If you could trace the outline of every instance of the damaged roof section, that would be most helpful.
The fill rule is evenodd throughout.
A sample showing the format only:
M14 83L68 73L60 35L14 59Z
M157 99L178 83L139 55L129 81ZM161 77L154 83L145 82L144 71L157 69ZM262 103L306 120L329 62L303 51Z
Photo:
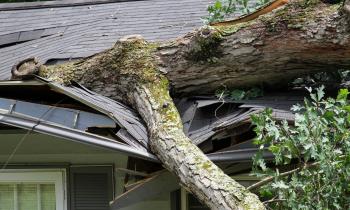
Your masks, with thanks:
M15 88L24 87L21 91L28 90L25 94L32 102L29 102L17 92L13 92L12 98L2 92L0 94L4 98L0 98L0 121L5 124L62 137L119 151L127 154L131 156L154 161L158 161L156 157L149 152L147 132L143 122L133 110L117 102L90 91L79 85L75 86L66 87L38 78L34 81L6 81L0 82L1 87L8 93L9 87ZM50 101L50 97L45 95L52 95L56 98L55 102L49 102L45 101L46 97ZM32 94L40 95L39 99L31 98ZM43 92L45 88L50 89L51 92ZM29 92L32 87L36 87L35 91ZM74 99L68 102L67 98ZM87 108L82 109L84 104ZM79 102L75 105L73 101ZM74 108L67 108L65 106Z
M113 100L91 91L78 84L69 86L65 86L43 80L49 86L56 91L61 92L70 97L75 99L84 104L108 116L116 122L121 128L116 134L118 137L127 143L141 150L145 151L149 150L148 141L148 135L147 130L143 122L137 114L130 108L118 102Z
M149 147L147 129L142 119L134 110L123 104L91 91L76 83L69 86L63 86L36 76L34 81L6 81L0 82L1 88L0 97L0 108L7 117L21 117L26 116L36 120L41 123L45 122L51 125L53 124L73 130L94 135L118 143L122 142L126 146L143 154L142 158L156 160ZM259 112L268 107L272 108L274 117L279 120L294 121L294 115L290 110L291 106L302 102L304 95L300 92L290 92L288 93L276 93L251 100L233 101L228 100L224 101L215 98L201 97L195 97L183 99L177 103L184 125L184 131L188 137L216 162L233 162L249 161L257 149L251 140L255 137L251 123L250 116ZM61 104L57 103L57 98L66 97L65 102ZM20 94L24 91L30 91L31 89L36 90L32 93ZM52 109L49 116L40 116ZM271 157L271 153L266 152L266 158ZM23 89L16 91L21 85ZM7 88L14 87L14 89Z
M292 106L298 103L302 103L304 98L304 93L296 91L287 93L273 93L269 95L257 98L253 100L243 100L239 101L225 100L225 101L214 98L198 97L181 100L178 104L179 109L181 110L185 133L189 136L189 138L205 152L209 153L233 147L230 150L241 149L236 145L245 144L244 149L255 147L250 140L254 138L255 134L252 130L250 115L259 113L266 108L272 108L274 118L278 120L286 120L290 122L294 122L294 114L289 110Z
M41 121L47 121L71 128L80 130L85 131L90 127L94 127L97 125L101 127L115 127L115 122L111 119L107 117L102 115L79 110L56 107L23 101L3 98L0 98L0 110L6 110L9 114L27 116L33 118L41 119Z

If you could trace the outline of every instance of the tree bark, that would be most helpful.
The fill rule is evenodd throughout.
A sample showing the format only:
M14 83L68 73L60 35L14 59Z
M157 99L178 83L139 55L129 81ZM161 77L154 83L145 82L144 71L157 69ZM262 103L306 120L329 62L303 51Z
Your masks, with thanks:
M340 10L340 5L331 5L316 3L306 6L304 1L293 1L284 7L250 22L218 27L204 27L176 40L165 43L148 43L140 36L125 37L118 41L113 48L80 61L54 66L41 66L34 69L39 75L60 83L67 84L74 80L95 91L133 106L140 114L146 123L149 131L151 148L167 169L177 175L184 186L211 209L265 209L258 198L225 174L202 153L183 133L181 120L169 92L169 87L177 94L209 94L222 87L232 87L258 85L262 83L275 84L285 83L287 79L310 72L348 68L350 64L350 55L347 10Z
M265 84L271 86L281 86L295 77L318 71L332 71L340 69L348 69L350 65L349 20L347 15L341 11L341 4L332 5L321 3L315 3L308 5L303 1L293 1L285 6L278 9L253 21L238 24L212 28L202 28L163 47L158 53L164 69L175 91L181 94L207 94L224 87L244 87Z

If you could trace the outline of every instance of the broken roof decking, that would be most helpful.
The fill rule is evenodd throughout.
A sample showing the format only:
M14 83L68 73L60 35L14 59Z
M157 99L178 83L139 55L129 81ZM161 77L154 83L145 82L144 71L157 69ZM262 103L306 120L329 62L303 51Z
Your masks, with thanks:
M252 100L231 101L229 100L224 102L214 98L199 97L184 99L186 106L178 104L186 133L195 145L199 145L208 140L215 138L223 138L240 134L249 131L241 129L240 125L245 124L250 125L250 115L258 113L267 107L273 108L273 116L277 119L290 121L294 121L294 114L289 110L294 104L301 103L303 99L303 95L298 92L289 96L278 94L273 94L269 96L265 96ZM135 111L121 103L108 98L89 90L78 84L67 86L60 85L42 78L37 77L37 80L47 85L56 91L64 94L108 116L116 122L121 128L116 135L130 145L144 151L150 151L148 143L148 131L143 121ZM222 108L223 113L216 117L216 111L220 111ZM236 127L239 131L235 132Z
M56 91L61 92L98 111L108 116L116 122L121 128L116 135L128 144L137 148L144 151L149 151L148 139L148 135L147 130L143 122L137 114L133 110L119 102L113 100L91 91L87 89L82 86L64 86L54 83L46 81L46 83Z
M1 63L0 68L0 79L8 79L10 76L10 68L17 62L29 57L36 56L43 62L53 59L61 59L65 60L86 57L112 47L115 42L121 37L125 35L136 34L140 34L148 40L157 41L172 39L184 34L203 24L200 18L207 14L206 9L211 0L183 0L179 1L167 0L145 0L143 1L131 1L97 4L92 3L88 5L79 6L75 5L61 7L5 11L0 11L0 45L5 45L0 50ZM12 46L6 46L6 45L18 43ZM27 41L23 43L17 42Z
M158 160L154 155L136 148L131 147L128 145L106 137L87 132L86 129L90 127L99 126L99 122L103 126L114 126L114 122L109 118L103 115L85 112L83 111L37 104L14 100L10 99L0 98L0 123L5 124L6 125L46 134L81 143L104 148L120 152L127 155L151 161L158 162Z
M293 114L287 110L294 104L301 102L303 97L301 95L285 97L285 96L271 95L273 96L265 96L255 100L235 101L226 101L221 108L222 101L216 99L204 98L192 98L184 100L178 104L179 109L184 123L185 132L193 142L201 147L206 142L210 143L214 140L235 137L250 130L249 114L260 112L264 107L272 107L276 118L292 121L294 118ZM143 121L132 109L118 102L86 89L78 84L67 86L63 86L38 77L37 76L35 81L8 81L0 82L0 85L44 85L50 87L53 91L61 93L107 116L120 127L116 135L134 150L144 154L144 159L148 159L152 156L148 144L148 133ZM249 157L244 152L253 153L248 149L256 149L253 145L248 142L243 148L241 144L222 150L209 154L209 157L217 162L221 162L232 161L236 162ZM3 110L9 110L5 113L11 114L11 110L16 108L8 100L5 104ZM214 111L219 109L223 111L220 115L216 116ZM243 129L239 126L243 124L248 125L247 129ZM33 114L31 116L39 120L39 116ZM62 121L49 120L52 123L58 123ZM203 151L208 152L214 152L210 149ZM75 118L72 111L71 119ZM71 120L65 122L72 124ZM40 113L46 108L41 108ZM58 112L63 108L57 108ZM107 124L111 124L110 119ZM40 109L39 105L35 108ZM19 123L18 118L15 122ZM10 118L15 116L6 116ZM73 127L65 126L71 129ZM222 158L224 154L226 158ZM28 116L31 113L27 112Z
M67 86L60 85L56 83L37 77L37 81L48 86L54 90L70 97L108 116L121 128L116 134L118 137L130 145L140 150L145 152L149 151L148 144L148 137L147 130L143 122L135 112L130 108L118 102L113 100L91 91L78 84Z
M67 108L57 107L34 103L17 100L2 98L0 98L0 109L9 114L20 115L24 117L26 116L32 118L40 119L42 121L47 121L67 127L74 129L85 131L90 127L115 127L115 123L113 120L106 116L99 114L92 113L84 111Z
M147 132L143 122L133 110L117 102L90 91L79 85L67 87L47 81L38 77L35 81L23 81L20 83L16 81L6 81L0 82L0 85L47 85L54 91L62 93L64 95L68 96L105 115L90 113L82 111L51 106L36 104L10 99L0 99L0 110L4 110L0 114L0 121L6 124L28 129L33 129L45 133L62 137L67 139L71 135L73 140L85 141L89 144L95 144L104 147L121 151L129 155L152 161L158 161L156 157L149 152ZM114 140L109 139L102 136L91 134L86 132L87 128L92 127L115 127L116 123L120 128L115 135L127 144L122 144ZM49 111L51 114L47 116L41 116ZM94 115L97 120L92 120Z
M268 107L272 108L274 118L280 120L294 121L294 114L289 110L292 106L303 101L303 95L299 93L292 95L287 96L283 95L275 94L258 98L254 100L250 100L232 101L228 100L224 101L216 99L204 98L198 98L188 99L186 107L187 107L182 116L185 129L185 132L196 145L199 145L211 138L215 138L217 135L221 138L237 135L248 130L242 130L241 125L246 124L250 124L250 115L258 113ZM217 116L216 115L217 111L217 115L221 109L223 113ZM238 128L236 132L233 129Z

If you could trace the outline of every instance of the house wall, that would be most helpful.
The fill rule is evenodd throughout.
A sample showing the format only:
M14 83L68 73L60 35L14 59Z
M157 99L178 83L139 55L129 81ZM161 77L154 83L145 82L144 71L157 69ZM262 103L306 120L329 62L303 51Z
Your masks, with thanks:
M161 195L160 195L155 198L145 201L131 205L128 207L122 208L119 210L170 210L170 193L165 194Z
M20 142L26 132L22 130L11 130L7 131L0 131L0 164L9 161L9 165L24 164L29 168L34 164L41 164L50 165L65 164L78 166L79 165L113 165L114 169L127 167L128 156L105 149L82 144L42 134L35 133L28 135L21 144ZM123 208L123 210L156 209L169 210L170 208L170 194L165 194L151 200L138 203L127 208ZM114 195L118 197L123 191L124 180L126 173L119 170L114 170ZM8 159L10 155L14 150L17 145L19 145L18 149L10 160Z
M37 164L44 163L68 163L74 165L114 165L115 168L125 168L127 165L127 156L108 150L78 143L42 134L35 133L29 135L20 145L20 146L9 162L9 164L29 164L33 163ZM7 161L10 154L26 133L21 130L16 130L4 132L4 130L0 136L0 162L3 163ZM116 171L115 176L115 195L120 194L122 190L122 184L125 174Z

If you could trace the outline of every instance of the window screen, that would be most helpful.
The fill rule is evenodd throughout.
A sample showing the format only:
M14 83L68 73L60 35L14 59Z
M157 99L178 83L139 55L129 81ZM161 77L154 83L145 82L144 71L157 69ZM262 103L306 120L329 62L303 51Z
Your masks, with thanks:
M113 198L112 168L113 167L94 167L85 166L81 167L72 168L70 177L71 181L71 209L76 210L109 210L109 203Z
M0 210L56 210L56 205L55 184L43 183L0 183Z

